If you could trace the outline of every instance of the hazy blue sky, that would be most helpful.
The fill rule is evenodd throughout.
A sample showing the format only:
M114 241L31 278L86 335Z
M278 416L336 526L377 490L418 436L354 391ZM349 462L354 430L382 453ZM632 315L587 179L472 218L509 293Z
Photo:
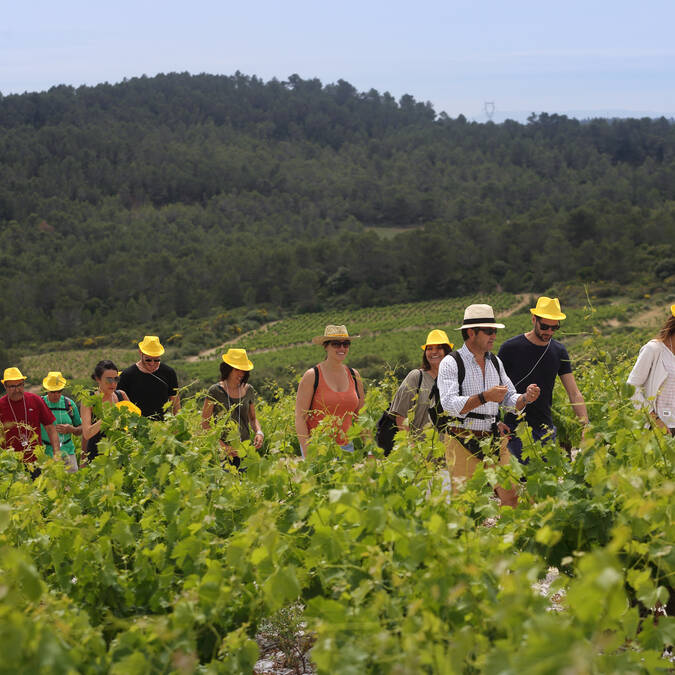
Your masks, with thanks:
M203 0L155 2L120 0L114 3L33 0L25 3L5 3L0 21L0 91L4 94L41 90L63 83L77 86L172 71L255 74L264 79L285 79L295 72L304 78L317 77L325 83L346 79L361 91L373 88L398 96L408 93L451 115L481 116L484 101L494 101L497 112L633 111L675 116L674 1L572 0L556 4L542 0L430 1L393 0L325 2L256 0L235 2Z

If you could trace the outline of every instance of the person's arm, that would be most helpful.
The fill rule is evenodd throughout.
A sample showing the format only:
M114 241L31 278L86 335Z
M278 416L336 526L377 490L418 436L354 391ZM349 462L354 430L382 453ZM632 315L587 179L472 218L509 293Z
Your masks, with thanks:
M82 405L81 408L82 430L82 435L85 440L88 440L96 435L101 430L101 419L92 424L91 407L87 405Z
M416 369L408 374L400 384L392 400L389 410L390 413L395 416L397 428L400 430L408 430L409 426L408 424L407 415L412 405L413 398L416 393L416 383L419 379L419 370ZM415 381L414 385L411 376Z
M253 444L256 449L261 449L264 439L264 434L261 428L260 422L257 418L255 411L255 406L252 401L249 406L249 419L251 428L253 429L255 433L253 441Z
M587 410L584 399L576 383L573 373L570 372L560 376L560 379L566 391L574 412L584 426L588 424L589 420Z
M315 373L313 369L309 369L302 377L299 383L296 396L295 415L295 428L303 458L306 457L306 451L309 438L309 432L307 424L307 417L312 400L314 388Z
M644 386L647 381L657 353L651 342L647 342L640 350L635 364L627 380L627 383L634 386L635 390L632 399L635 403L636 407L652 407L646 399Z
M78 436L82 435L82 423L79 412L77 408L71 400L70 405L72 406L70 414L71 420L71 424L56 424L55 427L58 433L67 434L72 434Z
M118 403L119 401L120 400L128 401L130 400L128 396L124 390L118 389L120 390L116 390L121 394L121 400L118 396Z
M44 426L46 432L49 438L53 451L53 457L58 460L58 454L56 454L60 452L60 445L59 436L54 424L53 423Z
M180 397L177 393L176 395L169 397L169 399L172 403L172 412L175 416L178 413L181 408L181 404Z

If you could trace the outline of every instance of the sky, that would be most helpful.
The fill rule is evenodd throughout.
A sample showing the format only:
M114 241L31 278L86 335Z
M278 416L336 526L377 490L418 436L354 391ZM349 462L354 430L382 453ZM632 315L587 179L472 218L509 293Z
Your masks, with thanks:
M639 3L620 0L568 0L563 3L523 0L368 1L250 0L185 0L96 2L75 0L5 3L0 20L0 91L3 95L46 90L58 84L91 85L144 75L173 72L256 75L264 80L285 80L292 74L319 79L325 84L344 79L360 90L388 91L397 98L407 93L452 117L462 114L471 119L485 119L485 102L493 102L495 122L507 116L524 119L531 111L589 116L663 115L675 118L675 2L671 0L643 0Z

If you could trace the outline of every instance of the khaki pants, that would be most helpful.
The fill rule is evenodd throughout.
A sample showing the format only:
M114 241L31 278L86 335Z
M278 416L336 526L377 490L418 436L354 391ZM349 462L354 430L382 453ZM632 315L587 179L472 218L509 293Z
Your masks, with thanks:
M462 437L445 433L443 440L445 447L445 456L453 490L463 485L474 473L482 459L473 455L461 442ZM507 490L498 485L495 489L502 505L515 506L517 502L516 488ZM499 464L503 466L508 465L511 457L507 447L508 436L502 436L499 440ZM470 431L465 438L470 438ZM493 443L497 444L497 438Z

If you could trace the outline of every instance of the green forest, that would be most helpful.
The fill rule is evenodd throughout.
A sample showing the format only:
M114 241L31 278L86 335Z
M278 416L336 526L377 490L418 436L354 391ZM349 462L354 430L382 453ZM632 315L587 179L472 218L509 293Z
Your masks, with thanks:
M431 104L376 91L360 92L343 79L332 85L297 76L265 82L257 77L175 73L89 87L56 86L45 92L0 97L0 311L5 318L4 348L39 341L107 335L129 326L165 326L184 318L196 319L238 307L300 312L425 300L478 293L542 291L562 282L585 281L640 285L647 293L671 284L675 269L675 127L669 119L577 120L557 115L533 114L527 123L480 124L436 113Z

